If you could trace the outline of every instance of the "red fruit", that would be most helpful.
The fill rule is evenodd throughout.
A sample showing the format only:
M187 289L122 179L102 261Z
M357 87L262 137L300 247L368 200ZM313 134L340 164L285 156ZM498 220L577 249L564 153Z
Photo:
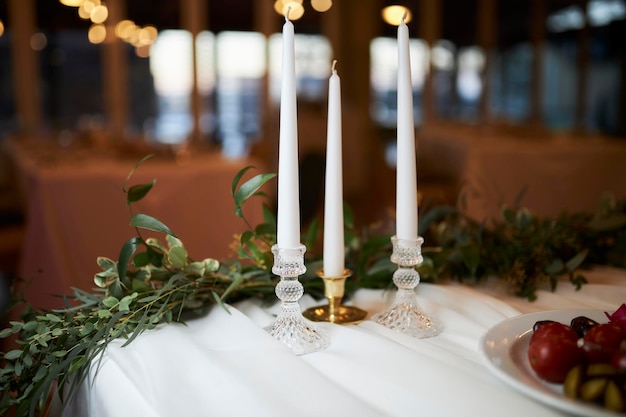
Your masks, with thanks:
M621 350L614 353L611 358L611 365L620 372L625 372L626 370L626 351Z
M535 373L542 379L549 382L560 383L564 381L567 374L573 367L585 362L586 357L585 353L577 344L577 340L566 336L555 334L551 336L547 335L535 340L529 347L528 352L528 358L531 366Z
M603 362L609 364L614 353L618 351L623 340L626 339L626 331L621 326L614 323L603 323L595 326L589 329L583 338L584 342L582 347L586 351L589 362L594 363Z
M578 340L579 336L577 332L569 326L558 322L552 322L543 325L533 332L530 341L531 345L536 341L545 337L550 336L550 337L554 336L572 340L575 342Z

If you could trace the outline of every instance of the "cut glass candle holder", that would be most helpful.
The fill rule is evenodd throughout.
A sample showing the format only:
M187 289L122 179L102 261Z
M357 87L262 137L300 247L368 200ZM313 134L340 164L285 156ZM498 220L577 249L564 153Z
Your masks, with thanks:
M393 275L393 281L398 289L394 301L387 310L373 316L372 320L388 328L419 338L425 338L434 336L440 333L443 327L436 319L425 313L419 305L415 289L419 283L421 277L415 268L424 261L420 250L424 239L420 236L415 240L399 239L395 235L391 239L393 247L391 261L399 266Z
M281 300L280 311L275 321L265 328L268 333L286 345L297 355L301 355L318 351L325 349L329 344L329 336L324 332L305 320L298 301L304 295L304 288L297 278L306 271L304 264L305 245L300 245L295 248L282 248L275 245L271 248L274 255L274 265L271 271L281 279L276 286L275 291L277 297Z

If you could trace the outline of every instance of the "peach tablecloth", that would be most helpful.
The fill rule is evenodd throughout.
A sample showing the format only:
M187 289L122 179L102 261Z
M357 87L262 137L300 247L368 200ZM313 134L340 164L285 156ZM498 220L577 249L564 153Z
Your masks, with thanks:
M32 143L24 147L15 142L10 150L21 175L27 212L27 222L20 271L21 278L30 281L26 295L28 300L37 307L53 308L62 301L55 296L68 293L70 287L93 289L93 275L101 270L95 261L101 256L117 260L123 244L136 235L135 229L129 226L130 214L122 189L125 179L141 157L122 159L90 152L63 155L63 151L49 157L42 156ZM244 179L263 172L263 166L252 160L227 160L217 153L193 153L184 159L155 157L144 162L134 174L129 184L147 183L156 178L156 184L147 196L133 207L133 212L149 214L166 224L184 243L191 257L195 259L211 258L222 259L233 254L229 247L235 235L245 230L247 225L234 214L234 203L230 193L231 182L240 169L248 165L254 165L258 168L250 170ZM262 221L261 198L252 198L244 208L244 212L253 226Z

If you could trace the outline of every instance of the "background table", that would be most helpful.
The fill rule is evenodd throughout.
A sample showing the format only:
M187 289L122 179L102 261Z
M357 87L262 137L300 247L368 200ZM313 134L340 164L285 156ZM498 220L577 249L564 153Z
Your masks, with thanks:
M26 294L27 300L37 307L50 308L60 305L61 301L57 296L68 292L71 286L88 290L92 288L94 274L102 270L96 263L97 257L102 256L117 260L123 244L136 235L135 229L129 225L130 214L122 188L126 178L137 162L148 153L131 157L94 149L49 149L50 143L35 140L11 142L9 152L16 164L21 179L26 211L26 227L19 271L22 278L30 282ZM133 205L133 212L151 215L164 223L183 241L192 259L201 259L211 257L219 260L234 255L230 247L237 234L247 229L245 223L234 214L234 204L230 191L232 180L242 167L253 165L258 168L249 171L244 180L265 171L259 161L248 159L233 161L212 152L198 152L166 157L157 156L144 162L131 178L129 185L148 183L156 178L156 184L145 199ZM262 198L252 198L244 208L244 213L253 226L262 221ZM156 236L163 239L163 235L142 231L143 236Z
M550 133L538 130L489 126L476 127L447 124L433 124L419 133L418 140L418 154L420 158L420 173L446 178L453 189L454 197L461 188L463 208L470 217L478 221L500 217L502 204L513 207L520 196L519 204L537 215L554 217L564 212L594 212L604 194L610 193L619 198L626 198L626 140L590 135L577 135L562 133Z
M590 282L578 292L568 282L562 281L555 293L540 291L534 303L506 295L496 279L477 288L456 284L444 285L420 284L417 289L418 297L424 309L438 316L445 328L439 336L426 339L416 339L385 328L371 321L345 326L326 323L318 325L330 334L331 342L327 350L297 357L285 346L268 335L262 328L273 320L277 305L267 308L251 299L230 307L230 314L216 307L205 317L191 321L186 325L165 325L143 334L127 347L121 348L122 341L116 341L107 349L97 373L82 386L78 397L63 413L64 417L105 417L136 415L155 417L194 416L233 416L280 417L307 416L412 417L416 416L537 417L566 415L518 392L489 372L479 350L480 339L484 332L503 320L521 313L557 309L597 309L612 311L626 300L626 271L602 268L585 273ZM384 309L393 293L374 290L358 290L352 302L372 314ZM301 302L303 308L313 305L314 301L305 295Z

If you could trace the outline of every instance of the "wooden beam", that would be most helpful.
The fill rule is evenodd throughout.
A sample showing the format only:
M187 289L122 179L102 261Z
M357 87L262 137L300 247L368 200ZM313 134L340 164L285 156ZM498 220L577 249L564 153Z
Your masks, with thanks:
M41 81L39 71L39 63L37 54L30 45L30 40L36 29L35 0L8 0L8 13L12 39L11 46L11 52L14 93L15 98L18 128L20 132L30 134L39 132L42 124L41 93Z

